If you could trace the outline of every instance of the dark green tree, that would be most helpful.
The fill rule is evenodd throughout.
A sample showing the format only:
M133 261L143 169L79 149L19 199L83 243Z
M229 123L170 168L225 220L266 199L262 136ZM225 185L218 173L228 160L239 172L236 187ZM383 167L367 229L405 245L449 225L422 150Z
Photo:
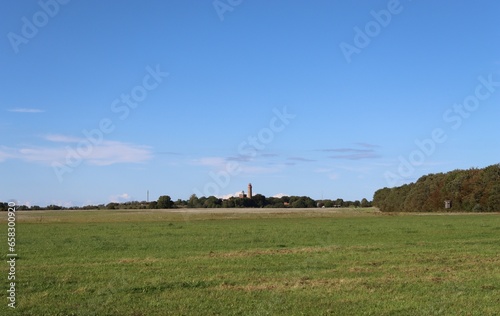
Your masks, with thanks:
M151 209L156 209L157 207L157 203L156 201L153 201L149 202L148 208Z
M0 202L0 211L7 211L8 209L8 203L2 202Z
M170 197L171 196L165 195L159 197L157 203L157 208L162 209L169 209L174 207L174 204Z
M205 208L214 208L221 207L222 203L222 200L214 196L210 196L204 201L203 206Z
M190 208L197 208L201 207L199 200L199 199L196 194L192 194L189 199L187 203L187 206Z
M261 208L266 206L267 205L267 201L265 196L261 194L257 194L253 196L252 197L251 199L255 207Z

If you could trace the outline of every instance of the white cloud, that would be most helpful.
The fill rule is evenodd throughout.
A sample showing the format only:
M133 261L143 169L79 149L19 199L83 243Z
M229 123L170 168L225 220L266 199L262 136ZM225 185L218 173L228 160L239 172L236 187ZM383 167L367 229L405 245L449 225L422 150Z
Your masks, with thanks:
M113 141L105 141L102 145L96 146L93 152L88 159L88 164L103 166L118 163L137 163L146 161L152 159L152 154L148 146L135 145Z
M46 140L53 142L72 143L77 143L81 141L82 139L80 138L57 134L48 134L50 135L45 135L43 138Z
M124 194L114 195L110 197L109 196L109 201L115 203L121 203L126 202L131 200L133 198L127 193L122 193Z
M64 162L66 152L64 148L54 148L32 147L23 147L25 148L12 149L13 154L12 157L29 162L36 162L50 165L52 162L57 161Z
M47 205L53 205L65 207L70 207L74 206L74 203L72 201L56 200L51 200L51 202Z
M43 138L54 143L64 143L64 146L60 144L45 146L26 146L18 148L12 148L4 147L0 148L0 161L8 159L17 159L25 161L51 165L56 162L64 164L69 161L73 162L78 161L84 162L90 165L104 166L119 163L140 163L151 159L153 155L150 147L114 141L108 141L104 140L96 144L94 144L84 138L79 138L62 135L49 135Z
M223 199L228 199L232 197L238 197L241 192L242 191L238 191L233 194L228 194L220 196L217 197Z
M13 108L8 110L9 112L22 113L41 113L45 112L44 110L32 108Z
M24 202L19 203L18 201L19 205L24 205L28 207L34 206L33 205L31 201L24 201L26 202Z
M276 194L272 197L276 198L280 198L284 196L290 196L287 194L283 193L279 193L277 194Z

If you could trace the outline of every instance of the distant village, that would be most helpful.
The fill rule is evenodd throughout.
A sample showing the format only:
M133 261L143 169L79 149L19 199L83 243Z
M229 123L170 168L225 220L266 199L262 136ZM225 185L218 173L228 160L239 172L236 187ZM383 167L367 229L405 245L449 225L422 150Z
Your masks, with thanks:
M224 199L213 196L205 197L199 197L194 194L187 200L180 199L173 201L169 195L162 195L155 201L132 201L119 203L113 202L106 204L66 207L58 205L50 205L43 207L35 205L34 206L18 205L17 210L89 210L122 209L160 209L183 208L334 208L349 207L353 208L362 207L371 207L372 203L365 198L361 200L351 201L345 201L340 198L334 200L328 199L315 200L306 196L295 196L267 197L261 194L254 194L252 185L250 182L247 187L247 192L243 191L237 196ZM0 202L0 211L6 211L9 204Z

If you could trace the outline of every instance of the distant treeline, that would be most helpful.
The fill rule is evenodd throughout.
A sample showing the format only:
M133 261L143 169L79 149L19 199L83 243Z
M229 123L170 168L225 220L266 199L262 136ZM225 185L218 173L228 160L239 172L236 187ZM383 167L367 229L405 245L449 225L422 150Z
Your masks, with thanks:
M232 197L228 199L222 199L214 196L204 197L198 197L194 194L187 200L178 199L174 201L167 195L160 196L158 200L149 202L145 201L134 201L119 203L114 202L106 204L94 205L65 207L56 205L49 205L45 207L20 205L16 206L16 210L88 210L111 209L154 209L177 208L277 208L287 208L285 207L298 208L337 207L369 207L373 204L365 198L360 201L344 201L343 199L329 200L314 200L306 196L265 197L264 195L257 194L249 198ZM0 211L7 211L9 204L0 202Z
M411 212L415 211L422 212L459 211L474 212L483 212L500 211L500 163L481 169L474 168L466 170L455 170L447 173L429 174L418 179L417 182L393 188L384 188L375 192L373 200L374 205L384 212ZM449 209L445 208L445 201L449 201Z
M232 197L228 199L222 199L214 196L206 197L198 197L193 194L188 201L179 200L175 202L166 203L165 200L168 200L168 196L159 198L156 207L161 208L167 208L170 206L176 207L199 208L244 208L248 207L253 208L281 208L285 207L300 208L333 207L367 207L371 206L371 202L364 198L360 201L344 201L343 199L329 200L315 200L306 196L294 196L272 197L266 197L261 194L257 194L249 198Z

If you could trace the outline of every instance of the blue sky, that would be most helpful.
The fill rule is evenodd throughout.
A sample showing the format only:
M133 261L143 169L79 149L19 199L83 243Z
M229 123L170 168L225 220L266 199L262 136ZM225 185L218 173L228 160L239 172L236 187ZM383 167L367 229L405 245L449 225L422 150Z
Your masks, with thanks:
M499 162L498 119L500 115L500 49L498 19L500 4L496 1L362 1L113 1L41 0L4 3L0 15L0 82L3 90L0 96L0 175L0 202L12 199L30 205L83 205L146 199L148 189L152 201L163 195L186 200L191 194L231 196L253 183L253 192L267 195L305 195L315 198L371 199L375 190L414 181L422 175L461 168L482 167Z

